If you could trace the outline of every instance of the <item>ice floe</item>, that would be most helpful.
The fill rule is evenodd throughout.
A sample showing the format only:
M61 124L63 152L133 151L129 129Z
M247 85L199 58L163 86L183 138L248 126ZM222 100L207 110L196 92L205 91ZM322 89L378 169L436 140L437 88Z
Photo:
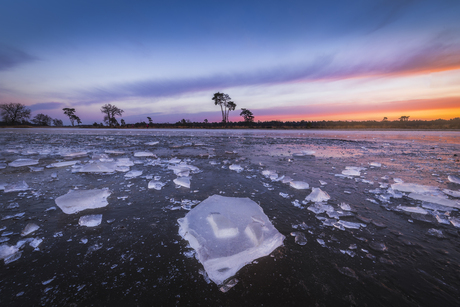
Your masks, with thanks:
M159 181L154 179L155 180L151 180L148 184L148 188L150 189L161 190L164 185L165 187L165 183Z
M107 198L112 193L107 189L94 189L92 190L71 190L66 194L59 197L54 200L56 204L64 213L68 214L72 214L88 209L102 208L108 205Z
M133 170L128 172L123 176L128 179L129 179L138 177L142 175L143 171L139 170Z
M89 215L81 216L79 220L79 225L82 226L91 227L95 227L100 225L102 221L102 214L97 214L95 215Z
M54 168L63 167L72 166L80 162L81 161L65 161L61 162L56 162L51 164L46 167L48 168Z
M135 152L134 155L134 157L156 157L156 155L151 152Z
M204 267L210 279L218 285L222 284L236 273L240 268L258 258L268 255L275 249L283 244L284 236L277 231L258 204L247 198L236 198L213 195L202 202L189 212L185 217L178 220L180 226L179 233L191 246L196 252L196 257Z
M186 188L190 188L191 182L189 177L179 177L173 180L173 181L176 185L181 186Z
M235 171L239 173L245 169L238 164L233 164L229 166L229 169Z
M428 186L411 183L405 183L399 182L401 183L396 183L391 185L391 189L402 192L415 193L423 194L424 193L436 193L438 190L438 188L433 186Z
M460 202L444 198L438 196L424 195L425 194L409 193L408 197L413 199L431 203L438 204L443 206L455 208L460 209Z
M312 192L305 198L306 201L315 202L324 202L329 200L330 198L329 194L327 192L323 191L319 188L312 188Z
M14 167L19 167L35 165L39 163L39 160L31 159L18 159L8 164L9 166Z
M4 191L5 193L12 192L24 191L29 190L29 188L28 184L24 181L20 181L20 182L8 184L4 187Z
M40 228L39 226L34 223L28 223L21 233L21 236L26 236L34 232Z
M309 189L309 184L305 182L301 181L290 181L289 184L292 188L299 189Z

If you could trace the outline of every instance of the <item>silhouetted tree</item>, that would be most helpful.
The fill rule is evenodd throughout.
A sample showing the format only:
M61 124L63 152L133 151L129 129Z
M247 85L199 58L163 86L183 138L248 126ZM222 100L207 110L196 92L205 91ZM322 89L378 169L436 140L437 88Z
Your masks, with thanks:
M154 124L153 123L152 119L150 118L152 117L147 117L148 120L150 125Z
M40 113L39 112L32 120L33 123L42 126L50 126L52 121L52 119L50 116Z
M408 121L408 120L410 116L402 116L398 119L401 121Z
M57 119L58 118L51 120L53 121L53 125L58 127L62 127L63 125L63 121L61 119Z
M64 114L68 116L72 126L74 126L76 120L79 125L81 122L81 121L79 117L75 115L75 108L63 108Z
M24 105L20 103L9 103L5 104L0 104L0 113L3 120L5 122L8 124L14 124L19 123L24 121L30 117L31 110L29 109Z
M204 119L204 123L207 124L208 124L208 120L206 119Z
M240 110L242 110L240 114L244 119L245 122L249 124L254 122L254 117L252 112L248 109L243 108Z
M386 122L387 120L388 122L388 118L386 117L384 117L382 121Z
M227 124L228 120L229 112L236 109L236 104L233 102L228 94L217 92L219 93L215 93L212 99L213 100L214 100L215 105L219 105L221 107L222 117L222 122Z
M115 116L122 116L122 112L123 114L124 110L120 109L114 105L109 104L105 104L101 109L101 112L107 115L104 116L104 120L108 125L112 126L118 124L117 120L116 120Z
M126 124L124 119L121 119L121 125L123 126L127 125Z

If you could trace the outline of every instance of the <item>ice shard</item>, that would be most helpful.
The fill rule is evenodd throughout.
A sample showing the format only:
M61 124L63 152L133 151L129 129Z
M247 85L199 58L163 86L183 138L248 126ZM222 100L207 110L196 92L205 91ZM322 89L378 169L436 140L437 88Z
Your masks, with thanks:
M87 215L80 217L79 221L79 225L82 226L91 227L95 227L101 224L102 220L102 214L97 214L95 215Z
M189 177L179 177L173 180L173 181L176 185L181 186L186 188L190 188L191 182Z
M24 191L29 190L29 187L25 181L22 181L20 182L9 184L4 187L4 191L5 193L9 192L13 192Z
M71 190L66 194L59 197L54 200L56 204L64 213L68 214L72 214L88 209L102 208L108 205L107 198L112 193L107 189L95 189L93 190Z
M259 205L248 198L236 198L213 195L202 202L190 211L185 217L178 220L180 226L179 233L191 246L196 252L196 257L204 267L210 279L218 285L222 284L231 277L241 268L256 259L267 255L283 244L284 236L277 231Z
M309 189L309 184L305 182L301 181L290 181L289 183L292 188L299 189Z
M29 234L34 232L40 228L39 226L34 223L28 223L24 229L21 233L21 236L27 236Z
M416 193L420 194L427 193L433 193L437 192L438 188L433 186L428 186L411 183L396 183L391 185L391 188L398 191L403 192Z
M313 202L322 202L326 201L330 199L330 197L327 193L323 191L319 188L312 188L312 192L305 198L305 200Z
M460 177L453 175L449 175L448 178L449 181L457 184L460 184Z
M19 167L26 166L35 165L39 163L39 160L31 159L18 159L8 164L9 166L14 167Z

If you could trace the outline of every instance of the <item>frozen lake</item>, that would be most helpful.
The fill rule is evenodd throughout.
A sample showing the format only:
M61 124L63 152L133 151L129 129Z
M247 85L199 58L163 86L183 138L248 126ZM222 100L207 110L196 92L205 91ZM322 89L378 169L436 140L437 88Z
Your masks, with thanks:
M0 129L0 260L0 301L4 306L65 305L99 306L103 305L210 306L308 306L353 305L458 306L460 302L460 156L460 132L438 131L300 131L222 130ZM242 267L224 287L211 281L191 246L179 233L179 221L211 195L248 198L259 205L271 223L285 238L283 244L269 254ZM217 232L223 237L232 235L232 227ZM220 217L212 219L213 227L218 227Z

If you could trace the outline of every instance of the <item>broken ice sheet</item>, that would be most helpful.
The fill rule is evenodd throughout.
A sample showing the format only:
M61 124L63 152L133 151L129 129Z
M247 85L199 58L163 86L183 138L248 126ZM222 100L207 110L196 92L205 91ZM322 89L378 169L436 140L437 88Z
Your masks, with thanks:
M460 184L460 177L453 175L449 175L448 178L449 181L453 183Z
M102 208L108 205L107 198L112 193L107 189L95 189L93 190L71 190L66 194L59 197L54 200L56 204L64 213L68 214L72 214L88 209Z
M10 192L24 191L29 190L29 187L25 181L20 181L22 182L12 183L5 186L4 191L5 193Z
M235 171L239 173L244 170L244 168L237 164L233 164L229 166L229 169Z
M189 177L179 177L173 180L173 181L176 185L181 186L186 188L190 188L191 182Z
M305 198L305 200L313 202L322 202L326 201L330 199L330 197L327 193L323 191L319 188L312 188L312 192Z
M27 236L29 234L34 232L40 228L39 226L34 223L28 223L24 229L21 233L21 236Z
M161 182L157 180L151 180L148 184L148 188L150 189L161 190L164 185L165 187L165 183Z
M395 190L402 192L417 193L421 194L428 193L436 193L438 190L438 188L433 186L428 186L411 183L404 183L401 182L393 184L392 183L391 187L394 191Z
M361 176L360 171L365 170L365 168L359 167L350 166L346 166L345 168L346 169L342 171L342 174L348 176Z
M422 201L430 203L438 204L444 206L460 209L460 203L453 200L448 199L436 196L432 196L414 193L409 193L408 197L413 199Z
M102 214L97 214L95 215L87 215L80 217L79 221L79 225L82 226L91 227L95 227L101 224L102 220Z
M9 166L14 167L19 167L26 166L35 165L39 163L39 160L31 159L18 159L8 164Z
M151 152L135 152L134 155L134 157L156 157L156 155Z
M53 163L47 166L47 168L50 168L55 167L53 168L63 167L72 166L80 162L81 161L77 161L73 160L75 161L66 161Z
M309 184L305 182L301 181L290 181L289 183L292 188L299 189L309 189Z
M128 172L123 176L128 179L135 178L142 175L143 171L137 170L133 170Z
M180 226L179 234L188 241L197 254L197 258L204 267L210 279L218 285L222 284L236 273L240 268L256 259L267 255L283 244L284 236L277 231L259 205L248 198L236 198L213 195L202 202L189 212L185 217L178 220Z

